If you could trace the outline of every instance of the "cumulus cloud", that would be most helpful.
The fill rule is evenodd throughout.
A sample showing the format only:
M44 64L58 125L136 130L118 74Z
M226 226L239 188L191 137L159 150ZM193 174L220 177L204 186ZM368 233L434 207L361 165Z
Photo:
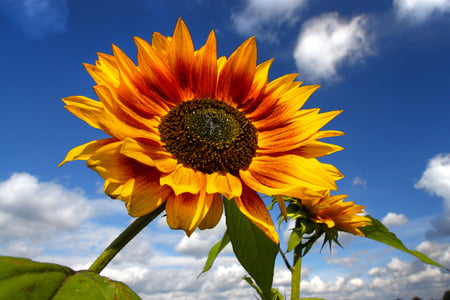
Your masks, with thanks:
M292 25L298 22L301 9L305 7L307 0L247 0L246 3L245 8L241 11L232 15L231 17L234 26L237 32L243 35L256 35L260 38L272 42L276 42L278 39L277 35L280 34L279 29L284 25Z
M439 154L431 159L428 164L419 181L415 185L416 188L423 189L432 195L444 198L442 212L436 219L431 222L434 230L427 232L427 237L432 239L446 236L450 236L450 154Z
M362 61L364 57L372 53L369 36L367 32L367 25L368 21L367 17L363 15L357 16L350 20L343 19L336 13L330 13L319 16L304 23L300 32L293 55L300 73L310 80L334 80L339 79L338 71L338 67L346 64L352 64Z
M407 217L403 214L399 214L391 212L390 212L382 219L382 223L386 226L398 226L406 224L409 221Z
M69 191L60 185L50 182L41 182L35 177L26 173L16 173L6 180L0 183L0 226L2 229L0 232L0 241L22 238L31 238L58 232L59 231L73 229L77 227L85 220L92 215L93 211L91 206L81 194L73 191Z
M446 0L394 0L393 4L395 12L398 18L402 20L406 20L413 24L420 24L425 22L431 18L443 15L450 13L450 1Z
M184 236L176 246L175 248L178 253L190 255L197 257L206 257L208 254L211 247L216 243L217 243L224 233L226 231L225 218L222 218L218 225L212 229L204 230L198 230L193 233L190 237ZM232 253L232 249L230 244L223 249L221 253Z
M68 0L0 0L1 7L0 10L5 16L9 18L12 23L16 25L28 36L32 38L40 38L46 35L65 31L68 17Z

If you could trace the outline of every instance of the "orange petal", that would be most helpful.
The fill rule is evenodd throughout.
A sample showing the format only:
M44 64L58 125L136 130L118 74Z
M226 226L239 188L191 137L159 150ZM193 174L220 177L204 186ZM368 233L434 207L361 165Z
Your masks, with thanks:
M231 104L235 104L237 105L243 102L246 98L251 89L255 73L257 52L255 38L250 38L244 42L234 51L226 62L221 70L219 77L217 94L217 98Z
M163 185L167 184L172 188L177 196L184 193L198 194L205 185L205 175L201 172L188 167L186 167L182 164L178 164L173 172L162 176L160 179L160 184Z
M242 102L238 107L241 108L245 111L253 110L258 106L262 104L261 102L260 95L264 90L267 84L268 80L268 73L274 59L269 60L264 62L256 66L256 68L253 83L249 95Z
M197 194L183 193L167 200L166 210L167 216L167 222L171 229L184 229L186 233L189 237L192 233L204 219L208 211L212 204L214 198L214 194L208 194L203 191Z
M117 140L110 138L108 139L104 139L92 141L78 146L74 148L69 151L64 159L58 166L59 167L66 163L66 162L76 160L87 160L99 149L105 145L113 142Z
M198 226L201 230L205 229L213 228L217 225L220 220L222 216L223 210L223 203L222 196L219 194L214 194L211 206L208 210L208 211L203 220Z
M229 199L240 196L242 192L242 186L241 182L239 178L229 173L225 172L216 172L211 174L206 174L206 179L207 183L206 188L206 192L211 194L218 193L223 195Z
M257 193L248 187L244 185L243 188L243 192L241 197L236 197L234 200L236 204L239 209L249 220L269 237L274 243L278 244L279 242L278 235L276 231L269 213L264 203ZM227 201L234 201L232 200L224 200Z
M113 88L119 86L119 72L117 66L116 58L114 56L102 53L98 53L98 59L95 65L87 64L83 64L86 69L91 76L98 85L103 85L109 88Z
M193 79L192 83L194 92L197 99L214 99L215 95L217 79L217 58L216 41L215 34L212 30L208 37L207 41L204 46L197 51L192 75Z

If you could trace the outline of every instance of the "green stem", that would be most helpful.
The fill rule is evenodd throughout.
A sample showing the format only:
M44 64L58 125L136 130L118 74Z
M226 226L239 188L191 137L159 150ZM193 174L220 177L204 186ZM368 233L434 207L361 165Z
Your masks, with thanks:
M152 212L146 215L142 216L138 218L131 224L103 251L91 265L88 270L99 274L113 258L117 255L120 250L124 247L144 228L162 212L165 208L165 204L163 204Z
M300 298L300 288L301 278L302 256L302 251L301 242L296 246L294 250L293 263L292 271L291 286L291 300L299 300ZM300 219L296 219L296 226L294 227L298 228L301 227Z

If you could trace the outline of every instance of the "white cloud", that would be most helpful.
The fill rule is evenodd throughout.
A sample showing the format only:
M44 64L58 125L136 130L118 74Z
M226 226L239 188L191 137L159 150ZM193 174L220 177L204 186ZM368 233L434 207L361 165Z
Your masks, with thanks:
M62 32L66 30L66 25L68 17L68 0L2 0L0 8L1 12L15 24L18 25L25 34L32 38L40 38L48 34Z
M203 230L198 230L193 233L190 237L184 236L176 246L175 249L178 252L182 254L191 255L197 257L206 257L208 254L211 247L216 243L217 243L226 230L225 220L224 216L215 228L211 229ZM232 253L231 243L224 248L221 253L228 254Z
M350 20L343 19L336 13L330 13L319 16L304 23L303 25L293 54L300 73L310 80L339 80L338 67L347 64L352 64L360 61L372 52L370 44L370 39L367 32L367 17L362 15L357 16Z
M260 38L268 41L275 42L278 40L279 29L284 25L292 25L299 21L299 13L306 4L307 0L247 0L245 8L240 12L233 14L231 17L234 26L237 32L243 35L256 35Z
M391 212L390 212L382 219L382 223L386 226L398 226L406 224L409 221L407 217L403 214L399 214Z
M450 0L394 0L393 4L395 12L398 18L402 20L406 20L414 24L419 24L423 23L433 17L450 13Z
M367 187L367 181L358 176L357 176L353 178L352 183L353 186L358 186Z
M2 241L20 238L35 238L65 230L75 229L77 227L93 213L92 207L80 193L70 191L55 183L47 182L39 182L37 178L27 173L16 173L6 180L0 183L0 226L2 229L0 232L0 239Z
M431 222L434 230L428 232L426 237L433 238L446 236L450 236L450 154L439 154L432 158L429 162L419 181L415 185L416 188L423 189L432 195L444 198L442 212L440 216Z

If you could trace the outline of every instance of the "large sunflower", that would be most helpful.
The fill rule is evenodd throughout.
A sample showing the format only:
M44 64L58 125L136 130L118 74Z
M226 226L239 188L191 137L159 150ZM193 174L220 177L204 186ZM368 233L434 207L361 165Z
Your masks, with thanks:
M320 163L316 158L343 149L317 140L321 138L342 135L339 131L318 131L341 111L319 113L319 109L299 110L318 86L303 86L295 80L298 74L289 74L268 82L268 73L272 60L256 65L257 51L254 37L246 40L230 56L217 58L215 33L211 31L205 44L195 52L190 33L180 18L172 36L167 37L155 32L151 44L139 38L135 38L137 49L137 65L117 47L113 45L113 55L99 53L96 65L85 64L86 69L97 83L94 89L100 101L81 96L74 96L63 99L68 110L93 127L103 130L110 138L92 141L72 149L61 164L74 160L83 160L105 180L105 192L110 196L124 201L131 216L141 216L152 211L165 202L168 225L174 229L183 229L189 235L197 228L212 228L218 223L223 211L222 195L234 201L241 211L274 242L278 242L278 237L267 209L257 192L269 195L281 194L297 186L315 190L336 189L335 181L343 176L333 165Z

